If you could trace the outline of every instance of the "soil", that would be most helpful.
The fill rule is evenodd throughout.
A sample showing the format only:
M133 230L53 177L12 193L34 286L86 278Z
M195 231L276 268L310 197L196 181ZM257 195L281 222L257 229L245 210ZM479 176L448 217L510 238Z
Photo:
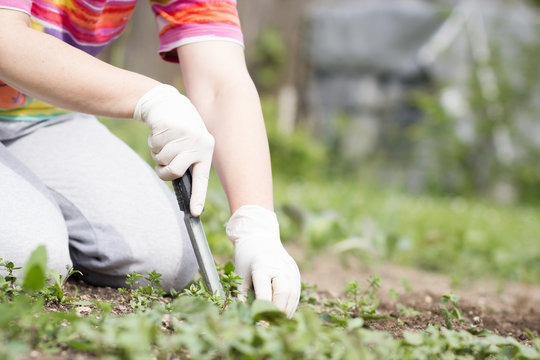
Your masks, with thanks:
M512 337L525 344L530 344L529 330L535 337L540 337L540 286L515 283L504 283L485 280L457 287L453 286L449 277L412 268L401 267L390 264L382 264L366 267L357 258L342 259L326 254L320 255L307 261L299 248L288 246L288 249L298 261L300 265L303 282L317 285L317 295L322 298L334 299L344 295L342 290L348 281L356 280L361 284L367 284L366 280L375 274L383 280L376 296L380 300L379 311L390 319L365 322L365 326L372 329L388 331L395 337L401 337L404 331L419 331L425 329L431 324L445 325L439 302L442 295L456 294L460 297L459 306L463 316L463 322L453 321L454 329L465 329L488 330L499 335ZM113 312L120 315L130 311L126 298L117 289L87 285L80 280L69 280L66 286L67 293L81 300L92 301L106 301L114 305ZM95 359L91 355L74 352L67 350L53 356L34 351L20 358L21 360L32 359ZM405 316L398 311L398 303L417 312L414 316ZM76 306L76 311L82 316L90 314L93 310L91 306ZM52 311L64 310L62 305L49 305L47 310ZM391 289L400 295L396 300L389 294Z
M379 308L380 312L391 317L391 320L367 322L369 328L388 331L399 338L405 330L416 331L425 329L430 324L445 324L440 308L440 300L443 295L455 294L460 297L459 306L463 316L463 323L454 321L454 329L464 329L489 330L501 336L511 336L523 343L530 344L529 330L536 337L540 337L540 286L516 283L484 280L452 287L451 279L447 276L427 272L416 269L397 266L390 264L381 264L365 267L356 257L343 260L324 254L311 259L302 273L302 281L309 284L316 284L319 293L324 297L333 298L343 295L342 290L347 282L356 280L361 284L367 284L366 280L375 275L382 279L377 296L381 301ZM416 310L419 315L406 317L400 314L397 307L398 303L406 307ZM298 249L290 248L291 252L296 254L295 258L303 258ZM400 297L393 299L390 294L390 289L398 293Z

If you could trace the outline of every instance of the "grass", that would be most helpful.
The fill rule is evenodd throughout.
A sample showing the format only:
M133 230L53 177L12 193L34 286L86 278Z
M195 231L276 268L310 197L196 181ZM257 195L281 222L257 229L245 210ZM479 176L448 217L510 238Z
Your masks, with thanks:
M540 209L529 206L506 206L460 198L446 198L408 194L389 189L382 189L368 183L352 179L337 179L314 182L289 181L278 177L276 183L276 196L281 216L282 229L286 239L297 239L313 251L332 248L338 252L356 253L366 259L388 260L397 264L415 266L423 269L442 272L457 277L481 277L489 274L494 277L525 282L540 283L540 243L538 239L540 232Z

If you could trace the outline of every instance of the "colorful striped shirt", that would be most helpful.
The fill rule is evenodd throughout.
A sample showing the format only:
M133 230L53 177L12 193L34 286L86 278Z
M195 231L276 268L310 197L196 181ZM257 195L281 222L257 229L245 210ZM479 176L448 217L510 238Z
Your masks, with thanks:
M25 12L31 16L33 28L53 36L94 56L98 54L123 32L138 0L0 0L0 8L12 9ZM165 61L178 62L176 48L185 44L213 39L231 40L243 45L243 41L235 0L149 0L158 25L160 46L159 53ZM69 112L31 98L4 83L0 80L0 119L31 121L46 119Z

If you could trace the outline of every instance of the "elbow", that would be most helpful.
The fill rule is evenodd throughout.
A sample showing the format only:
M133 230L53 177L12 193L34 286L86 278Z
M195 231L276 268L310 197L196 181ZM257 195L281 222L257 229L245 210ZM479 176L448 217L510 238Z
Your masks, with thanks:
M244 73L231 76L222 75L214 79L210 79L193 84L191 87L187 87L187 95L194 104L213 104L224 101L227 102L227 99L233 99L239 97L244 97L248 94L257 94L257 91L253 82L253 81L247 71Z

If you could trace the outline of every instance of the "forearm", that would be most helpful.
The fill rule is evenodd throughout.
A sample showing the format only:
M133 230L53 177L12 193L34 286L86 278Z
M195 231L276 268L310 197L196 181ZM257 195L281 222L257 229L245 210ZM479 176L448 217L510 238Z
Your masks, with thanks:
M205 121L210 132L216 140L215 145L213 163L222 184L227 195L232 213L243 205L259 205L273 211L272 179L268 143L258 96L251 82L247 84L237 84L226 88L209 103L195 104Z
M27 14L8 10L0 10L0 79L9 85L35 98L65 109L119 118L131 118L137 101L146 91L160 83L144 76L120 69L105 63L49 35L34 30L29 27Z
M194 55L190 53L191 49L187 47L179 51L180 58L188 95L200 113L208 129L215 138L215 145L213 163L228 198L232 214L243 205L259 205L273 211L272 177L268 144L259 97L243 61L243 51L238 45L222 43L213 45L212 50L207 49L201 53L206 54L205 59L219 59L221 67L200 63L211 60L193 60ZM210 47L210 44L199 44L198 47ZM198 71L191 68L194 63Z

